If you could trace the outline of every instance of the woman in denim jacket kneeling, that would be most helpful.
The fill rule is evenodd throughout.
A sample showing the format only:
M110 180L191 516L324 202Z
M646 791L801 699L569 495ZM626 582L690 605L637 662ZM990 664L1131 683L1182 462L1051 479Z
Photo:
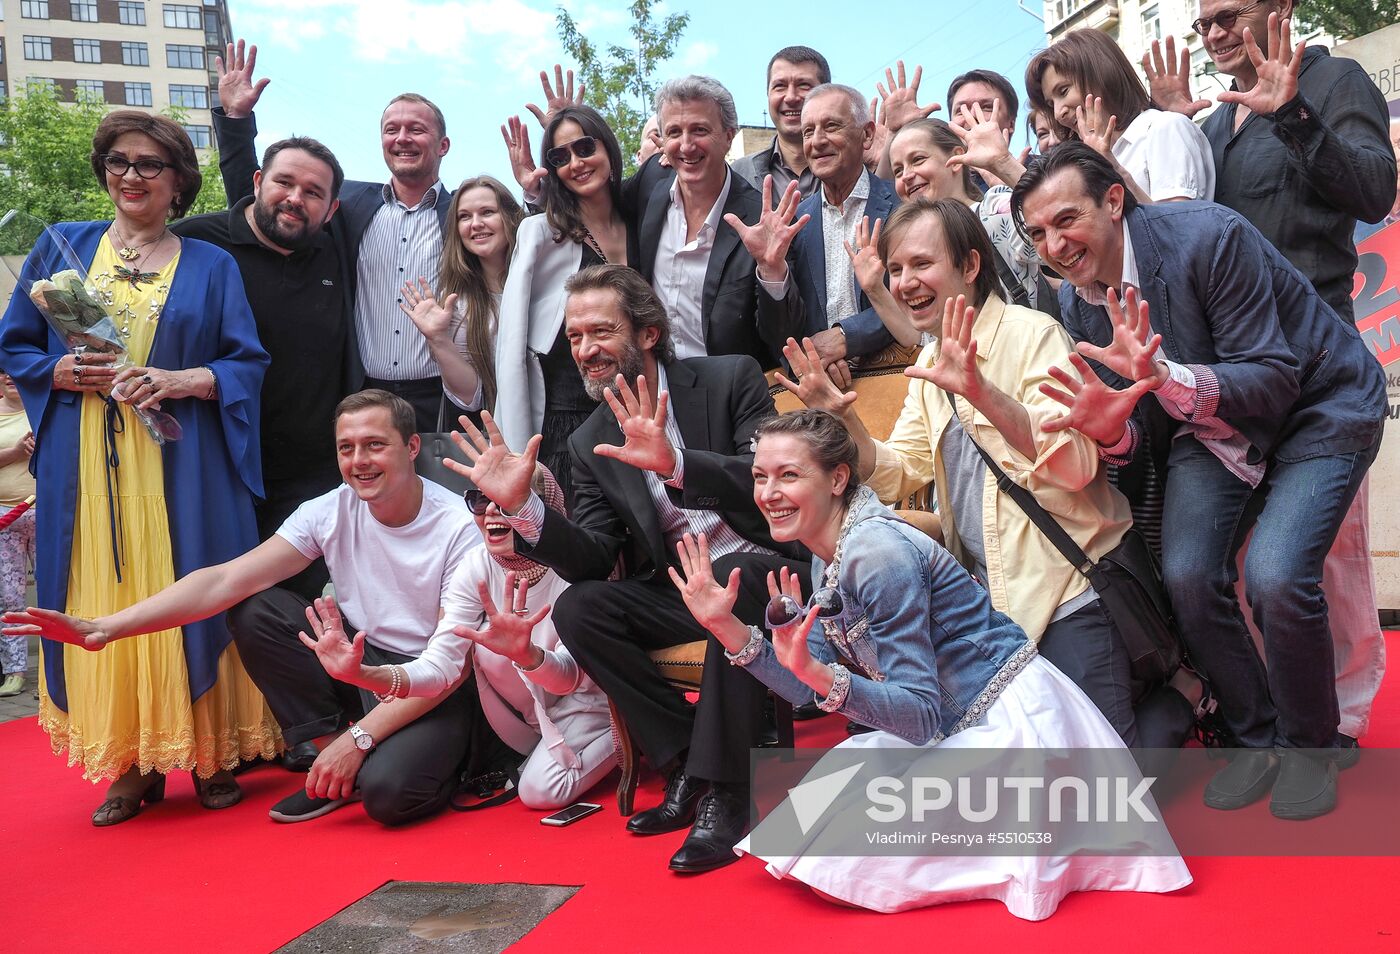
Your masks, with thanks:
M773 418L757 428L753 494L777 541L799 541L813 552L811 604L804 610L796 578L769 579L771 643L759 629L744 626L731 613L739 584L737 573L722 586L712 575L705 539L686 536L680 548L680 571L670 570L694 617L725 645L729 658L795 705L816 698L822 710L841 713L877 731L844 740L837 749L927 748L975 750L993 755L1006 750L1118 750L1132 764L1117 734L1076 685L1044 659L1016 622L992 608L988 595L940 545L898 518L855 480L858 449L837 416L808 409ZM957 900L1000 899L1014 915L1035 921L1050 916L1066 893L1078 890L1173 891L1192 880L1163 830L1140 838L1138 845L1167 846L1157 855L1046 854L951 856L931 850L877 857L878 849L829 853L838 840L850 844L888 804L867 795L864 772L843 789L839 770L819 764L807 777L832 784L808 788L800 806L797 791L736 849L762 855L774 876L798 879L833 901L888 912ZM906 823L897 841L934 846L949 832ZM784 824L799 837L763 838ZM974 807L986 805L980 778ZM1015 793L1001 801L1014 817ZM861 759L844 758L848 774ZM872 846L896 839L862 839Z

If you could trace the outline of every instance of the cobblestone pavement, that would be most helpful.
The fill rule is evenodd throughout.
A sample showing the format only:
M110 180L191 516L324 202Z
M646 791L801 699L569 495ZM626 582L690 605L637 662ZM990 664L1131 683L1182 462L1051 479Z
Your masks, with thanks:
M19 695L0 699L0 723L7 722L36 715L38 710L38 682L37 669L39 657L38 638L30 638L29 643L29 667L24 688Z

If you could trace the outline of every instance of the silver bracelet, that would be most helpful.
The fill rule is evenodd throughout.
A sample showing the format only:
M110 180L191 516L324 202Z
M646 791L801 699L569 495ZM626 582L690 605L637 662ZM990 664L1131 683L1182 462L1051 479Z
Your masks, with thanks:
M746 666L758 656L766 640L761 630L755 626L748 626L751 635L750 640L736 653L731 653L725 649L725 656L732 665L741 666Z
M205 365L201 367L210 373L211 377L211 381L208 389L203 396L203 400L213 400L217 397L218 391L218 383L217 376L210 366Z
M382 703L389 703L400 697L403 686L404 674L401 666L390 664L391 685L388 690L383 693L374 693L375 697Z
M840 663L831 663L828 667L832 670L833 678L833 685L825 699L817 703L819 709L825 712L831 713L840 709L845 703L849 694L851 683L850 671Z

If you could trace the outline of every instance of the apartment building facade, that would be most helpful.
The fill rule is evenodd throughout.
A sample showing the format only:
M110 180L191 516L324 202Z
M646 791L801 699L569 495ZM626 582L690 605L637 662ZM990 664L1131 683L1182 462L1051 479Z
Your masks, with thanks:
M95 97L109 105L159 111L175 105L184 111L186 127L197 149L213 146L211 108L217 105L217 74L213 60L232 38L226 0L185 0L176 3L159 0L0 0L0 96L21 94L30 83L47 83L56 88L62 100L75 102L80 95Z

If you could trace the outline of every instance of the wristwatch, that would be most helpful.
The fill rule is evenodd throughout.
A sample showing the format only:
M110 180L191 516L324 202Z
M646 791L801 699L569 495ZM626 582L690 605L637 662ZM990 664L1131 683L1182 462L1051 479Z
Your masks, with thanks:
M371 734L366 731L359 725L352 723L349 727L349 732L357 748L362 751L367 752L374 748L375 742Z

